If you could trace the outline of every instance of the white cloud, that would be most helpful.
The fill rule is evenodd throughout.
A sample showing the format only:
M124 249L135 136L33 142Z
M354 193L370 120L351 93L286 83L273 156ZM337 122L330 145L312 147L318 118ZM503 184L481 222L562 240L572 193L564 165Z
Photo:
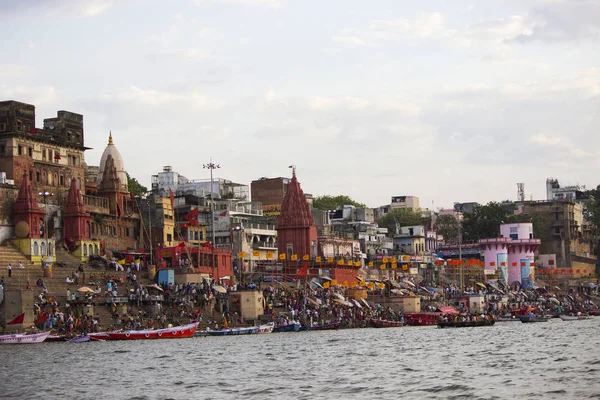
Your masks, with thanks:
M57 89L52 86L14 86L0 85L0 99L12 99L35 105L46 105L58 102L59 100Z
M200 5L209 3L220 4L239 5L253 7L278 8L282 7L286 0L195 0L195 3Z
M49 16L66 15L85 18L98 16L106 11L114 5L114 0L31 0L27 1L21 0L3 0L0 3L0 16L3 13L22 13L20 12L34 13L40 11Z
M0 78L13 78L22 77L29 74L36 69L32 67L27 65L9 64L0 64Z

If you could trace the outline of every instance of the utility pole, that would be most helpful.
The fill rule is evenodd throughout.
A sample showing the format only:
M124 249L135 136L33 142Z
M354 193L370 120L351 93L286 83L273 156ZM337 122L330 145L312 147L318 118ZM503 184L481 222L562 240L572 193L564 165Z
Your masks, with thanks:
M216 245L215 240L215 229L214 225L215 225L214 203L213 180L213 169L219 169L221 165L213 163L211 158L209 163L203 165L203 169L210 169L210 180L211 184L210 191L211 207L210 205L212 219L211 223L212 249L212 259L213 279L215 279L215 245ZM216 270L218 273L218 268Z
M47 198L53 196L53 193L46 191L42 191L44 192L39 192L38 195L39 196L43 197L45 215L44 218L44 225L45 247L45 253L47 261L48 263L49 261L49 257L50 253L49 248L48 229L47 225L48 225L47 217L46 219L47 213ZM43 260L43 257L42 258L42 265L45 267ZM44 256L44 252L42 252L42 256L43 256Z

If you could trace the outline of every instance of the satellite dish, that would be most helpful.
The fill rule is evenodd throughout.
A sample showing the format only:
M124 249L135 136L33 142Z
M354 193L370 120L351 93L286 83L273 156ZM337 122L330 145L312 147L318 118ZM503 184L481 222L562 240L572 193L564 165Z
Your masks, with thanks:
M29 224L25 221L19 221L15 226L15 236L20 239L28 237L30 230Z

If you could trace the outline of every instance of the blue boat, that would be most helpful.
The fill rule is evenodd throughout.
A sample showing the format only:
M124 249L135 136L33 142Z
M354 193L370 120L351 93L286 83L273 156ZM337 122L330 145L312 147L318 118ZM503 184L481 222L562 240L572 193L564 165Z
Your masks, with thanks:
M257 334L259 330L259 326L252 326L254 327L238 328L226 329L210 331L210 330L204 331L210 336L219 336L236 335L240 335Z
M287 325L274 326L273 332L296 332L300 331L301 326L300 323L291 323Z

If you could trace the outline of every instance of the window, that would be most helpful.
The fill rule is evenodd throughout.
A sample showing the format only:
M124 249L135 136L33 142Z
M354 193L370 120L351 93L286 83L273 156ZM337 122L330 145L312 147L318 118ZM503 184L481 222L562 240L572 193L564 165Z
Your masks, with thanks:
M18 155L23 155L23 149L21 145L18 145Z
M22 127L21 121L17 121L17 131L21 131Z
M555 227L554 229L554 233L556 234L560 234L561 233L560 228L561 227Z
M199 232L199 240L204 240L203 236L203 232L201 232L203 231Z
M33 174L31 170L29 172L29 177L30 181L33 180Z
M28 148L28 153L29 157L33 157L33 148L31 147Z
M5 123L1 123L0 126L0 131L5 131L6 129L6 125Z
M62 186L64 186L64 176L61 175L59 179L59 184Z
M3 155L5 154L6 149L5 144L1 144L0 147L0 154Z
M171 234L167 234L167 242L171 242L172 240L172 236Z
M38 182L39 184L41 176L39 171L36 171L36 182Z
M43 160L47 160L47 153L46 149L42 149L42 158Z

